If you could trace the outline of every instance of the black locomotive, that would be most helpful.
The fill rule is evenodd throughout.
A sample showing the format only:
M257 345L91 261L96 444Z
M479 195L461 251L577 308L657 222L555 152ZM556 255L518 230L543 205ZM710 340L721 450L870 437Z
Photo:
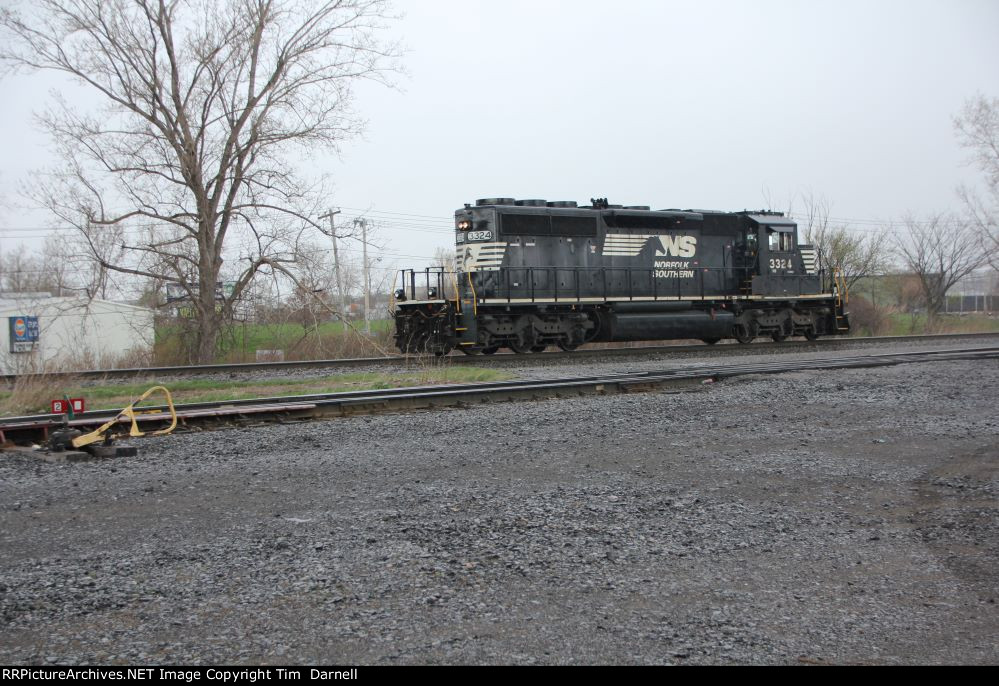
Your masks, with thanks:
M604 199L591 199L590 205L490 197L456 211L456 269L403 270L395 299L396 344L404 352L445 354L456 347L469 354L493 353L503 346L518 353L539 352L551 344L570 351L587 342L677 339L699 339L711 344L728 337L745 344L762 335L780 341L791 336L840 335L849 331L846 288L839 275L819 269L816 249L798 243L796 223L778 212L724 212L611 205Z

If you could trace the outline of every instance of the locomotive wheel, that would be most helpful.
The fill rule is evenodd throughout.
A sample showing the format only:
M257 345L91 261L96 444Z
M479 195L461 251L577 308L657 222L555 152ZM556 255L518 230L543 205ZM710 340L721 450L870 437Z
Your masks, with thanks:
M541 344L533 346L530 349L532 353L540 353L544 351L546 349L547 345Z
M789 317L782 322L778 330L774 332L771 336L774 342L781 343L793 334L793 326L792 321Z
M499 346L495 346L489 347L481 349L482 354L487 355L493 355L499 350Z
M815 332L814 328L809 327L804 333L804 337L809 341L815 341L819 338L819 334Z
M748 327L744 324L735 324L733 328L733 337L741 344L750 344L756 336L751 334Z
M526 354L532 351L535 344L533 332L530 328L526 328L514 333L513 339L506 344L514 352L518 354Z
M705 338L701 339L705 344L709 345L713 345L720 341L720 338L716 337L711 337L709 338Z
M528 354L531 350L531 346L522 338L518 336L516 339L507 343L507 347L515 353L520 354Z
M475 355L481 354L485 351L480 348L461 346L463 347L458 348L465 354L470 356Z
M577 350L580 344L575 344L569 343L562 341L558 341L556 344L558 348L565 352L571 352Z

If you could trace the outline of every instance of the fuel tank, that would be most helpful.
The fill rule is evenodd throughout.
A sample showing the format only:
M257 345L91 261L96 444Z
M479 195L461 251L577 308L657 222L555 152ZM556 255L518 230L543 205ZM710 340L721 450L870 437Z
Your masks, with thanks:
M617 341L631 341L665 339L690 339L723 338L731 335L735 317L729 312L717 312L713 313L697 311L659 312L609 312L602 320L600 340Z

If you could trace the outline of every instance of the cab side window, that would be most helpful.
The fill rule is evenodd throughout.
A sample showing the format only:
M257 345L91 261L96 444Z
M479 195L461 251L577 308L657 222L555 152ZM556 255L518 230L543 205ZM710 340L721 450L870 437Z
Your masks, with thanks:
M793 241L794 234L791 232L780 232L780 251L787 252L793 251L794 247L794 239Z
M780 232L770 230L768 231L769 241L769 249L771 252L780 251L781 234Z
M785 231L777 231L768 229L769 245L770 252L789 252L794 250L794 236L793 232Z

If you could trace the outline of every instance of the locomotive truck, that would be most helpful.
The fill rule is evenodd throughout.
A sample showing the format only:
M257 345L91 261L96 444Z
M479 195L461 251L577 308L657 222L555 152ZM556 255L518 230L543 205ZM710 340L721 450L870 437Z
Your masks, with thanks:
M847 284L839 273L819 268L819 254L813 246L799 244L796 222L776 211L719 212L613 205L601 197L582 207L571 201L550 202L537 199L485 198L455 211L456 266L402 271L394 295L395 341L402 352L445 354L456 348L467 354L491 354L505 347L516 353L539 352L552 345L568 351L593 341L699 339L710 345L728 337L745 344L762 335L779 342L794 335L812 339L849 332Z

